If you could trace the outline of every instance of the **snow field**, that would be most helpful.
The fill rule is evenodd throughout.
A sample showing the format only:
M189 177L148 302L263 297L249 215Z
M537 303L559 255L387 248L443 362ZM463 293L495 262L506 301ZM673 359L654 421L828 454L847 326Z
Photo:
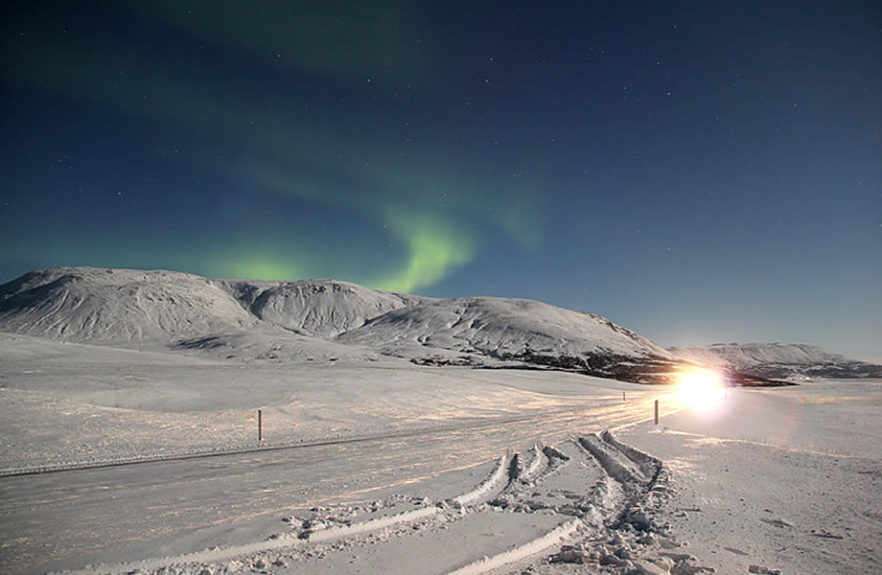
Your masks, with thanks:
M875 572L882 563L876 536L882 531L882 466L879 456L882 385L879 381L817 382L776 390L731 390L724 408L713 414L674 410L663 398L661 427L631 423L649 418L658 389L563 373L418 367L395 361L317 365L238 364L175 354L118 350L5 335L0 350L0 469L13 474L31 465L84 466L167 456L169 460L144 465L0 478L0 571L21 575L93 565L83 573L432 573L560 573L652 574L813 572L836 573ZM268 441L259 446L253 438L256 408L264 409ZM241 455L190 461L179 457L241 448ZM324 446L275 450L314 441ZM357 442L330 446L328 438ZM249 528L248 518L265 518ZM140 497L156 497L140 506Z
M504 419L536 417L603 407L633 421L633 403L650 394L639 386L568 374L549 377L544 373L527 371L419 368L405 362L360 365L310 366L247 365L162 353L114 349L0 334L0 462L0 475L99 466L118 461L150 461L287 446L436 430ZM257 443L257 409L263 410L264 442ZM632 402L619 402L620 388L628 389Z
M879 572L882 567L882 547L877 534L882 533L882 460L878 447L882 442L879 414L882 409L882 380L823 381L775 391L739 390L730 397L728 409L711 418L689 411L666 415L659 427L640 423L618 431L616 437L665 460L664 470L676 490L671 490L666 520L671 535L688 544L688 549L722 573L823 573L828 575Z
M579 438L556 447L532 448L528 465L520 464L520 454L501 457L483 481L467 492L443 501L396 497L364 507L314 508L306 519L286 518L291 530L261 542L115 566L100 566L80 571L84 573L248 573L258 570L279 573L343 573L357 564L359 573L391 572L464 574L495 573L519 563L534 562L545 552L558 549L546 566L594 561L606 567L608 573L629 573L642 565L652 573L695 573L701 570L690 555L665 550L660 545L677 546L668 540L654 535L658 528L650 517L661 505L656 499L651 510L644 505L650 494L664 496L668 486L658 482L660 462L631 448L625 448L609 434ZM635 473L611 473L607 470L648 464L654 471L652 481ZM599 541L609 541L600 551L586 551ZM392 511L404 505L417 507L397 514ZM403 556L422 558L417 564ZM593 453L602 453L603 462ZM615 459L620 467L609 465Z

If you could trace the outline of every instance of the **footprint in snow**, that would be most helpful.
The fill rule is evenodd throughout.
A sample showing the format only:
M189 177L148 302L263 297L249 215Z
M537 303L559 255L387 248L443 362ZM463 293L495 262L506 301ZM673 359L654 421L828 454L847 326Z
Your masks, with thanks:
M777 569L774 569L767 567L759 565L750 565L748 569L749 573L763 575L780 575L781 571Z
M761 521L774 526L781 528L790 528L794 526L787 521L783 519L777 518L771 519L767 519L763 518Z
M817 530L813 529L809 531L811 535L817 537L831 539L835 539L839 540L843 539L843 536L835 534L830 532L825 529L821 529Z

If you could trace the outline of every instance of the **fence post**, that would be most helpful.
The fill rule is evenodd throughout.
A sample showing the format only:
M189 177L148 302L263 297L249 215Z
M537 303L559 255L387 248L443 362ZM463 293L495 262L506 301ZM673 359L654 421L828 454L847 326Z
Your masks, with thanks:
M258 440L262 442L262 410L258 409Z
M654 405L654 419L655 425L659 425L659 401L660 400L656 399Z

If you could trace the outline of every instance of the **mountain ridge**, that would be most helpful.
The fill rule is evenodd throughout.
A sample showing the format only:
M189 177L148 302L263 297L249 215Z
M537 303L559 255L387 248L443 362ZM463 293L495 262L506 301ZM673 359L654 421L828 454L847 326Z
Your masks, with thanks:
M882 366L848 358L840 354L832 353L818 346L808 344L762 343L717 343L704 346L672 346L669 350L682 357L718 367L724 367L760 377L772 378L817 377L841 378L882 377Z
M284 282L211 279L181 272L69 267L32 271L0 287L0 330L73 342L129 347L150 347L213 355L225 359L282 361L377 361L380 355L426 365L510 366L565 370L641 383L667 383L675 372L709 362L660 346L637 333L596 314L565 309L534 300L488 297L440 299L373 290L356 284L327 279ZM738 385L768 385L770 377L756 370L739 370L734 362L717 362Z
M243 330L254 326L254 318L213 281L203 277L180 272L100 269L96 268L52 268L30 272L0 287L0 324L6 331L65 340L117 344L122 342L184 336L191 334Z
M240 304L248 303L246 308L258 318L291 330L301 331L327 338L361 326L368 320L392 310L411 306L426 299L413 296L373 290L353 283L327 279L283 282L270 282L250 301L239 297ZM222 286L232 293L241 293L260 284L243 280L218 280ZM348 303L341 306L341 301Z
M288 282L210 279L180 272L87 268L55 268L31 272L0 287L0 330L67 341L142 348L153 347L207 354L226 359L289 361L376 360L379 355L427 365L511 366L562 369L643 382L657 381L659 372L676 370L680 360L659 345L598 315L564 309L531 300L484 297L440 299L373 290L352 283L329 280L303 280ZM627 373L619 368L627 363Z

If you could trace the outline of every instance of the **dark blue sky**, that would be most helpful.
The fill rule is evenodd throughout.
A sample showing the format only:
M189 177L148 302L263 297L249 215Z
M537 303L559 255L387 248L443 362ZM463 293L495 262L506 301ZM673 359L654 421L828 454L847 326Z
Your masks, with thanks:
M215 277L278 279L333 277L379 288L438 296L489 295L525 297L596 312L667 345L724 341L813 342L863 359L882 360L882 44L882 4L868 2L259 2L121 0L107 3L13 2L3 6L2 197L0 201L0 282L35 268L68 265L175 269Z

